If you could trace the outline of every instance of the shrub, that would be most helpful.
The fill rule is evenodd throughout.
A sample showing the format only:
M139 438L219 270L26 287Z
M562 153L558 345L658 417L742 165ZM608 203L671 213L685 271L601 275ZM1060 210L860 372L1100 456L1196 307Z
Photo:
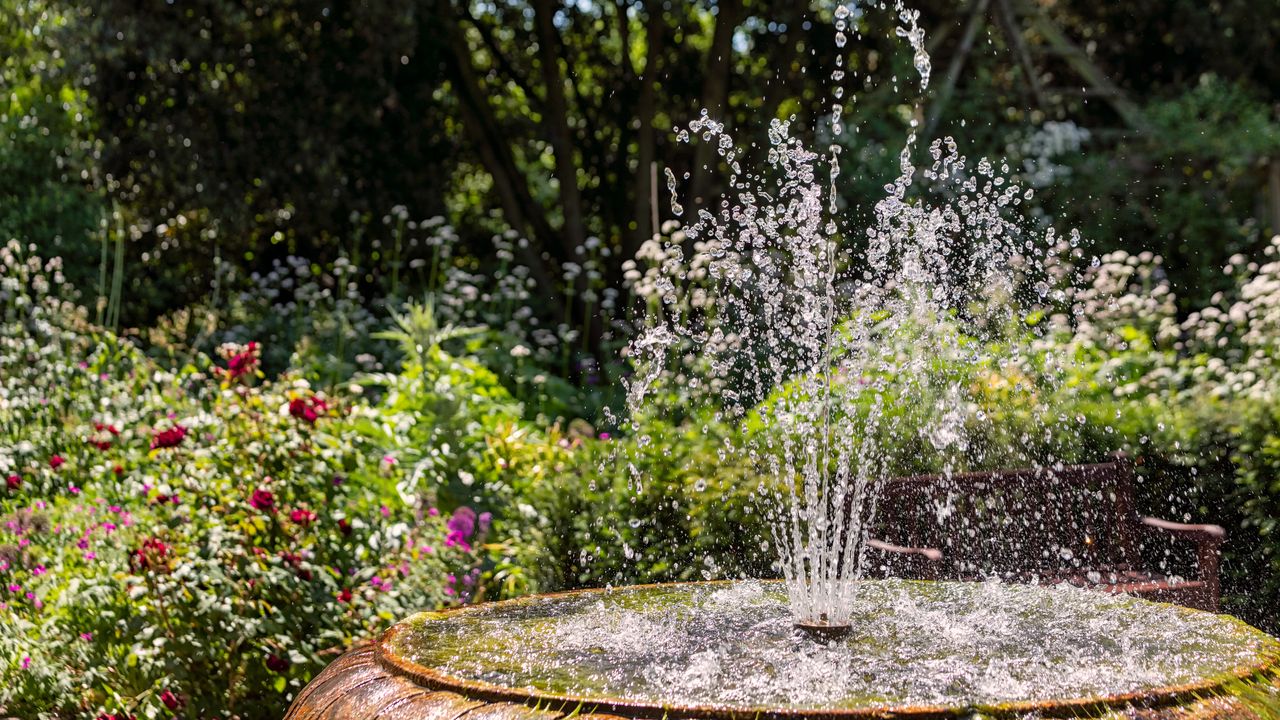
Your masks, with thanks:
M256 347L228 347L220 364L203 357L176 372L158 368L129 344L93 329L57 299L57 285L40 271L55 267L20 257L14 245L6 248L0 280L6 311L0 372L6 379L0 401L0 469L7 481L0 493L0 667L5 668L0 708L24 717L117 715L279 717L293 692L352 642L419 608L466 601L483 593L480 574L487 517L464 507L406 506L393 492L399 469L357 429L363 411L348 398L320 394L295 375L258 385Z

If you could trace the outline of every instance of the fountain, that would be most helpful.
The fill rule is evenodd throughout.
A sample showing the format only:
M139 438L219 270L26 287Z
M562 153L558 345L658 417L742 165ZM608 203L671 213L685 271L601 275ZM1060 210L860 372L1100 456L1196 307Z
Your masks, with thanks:
M288 718L454 718L462 715L546 720L577 715L661 719L956 717L1240 717L1258 686L1275 681L1280 643L1231 617L1069 587L887 580L860 582L848 596L854 630L848 637L815 639L794 631L785 588L778 582L709 582L570 592L419 614L395 626L375 644L352 652L323 671L297 698Z
M595 714L625 718L1084 717L1236 717L1274 701L1280 686L1280 642L1228 616L1065 586L865 579L881 481L903 463L888 448L905 445L946 476L983 451L969 439L986 419L971 410L965 391L972 369L1030 360L990 355L1001 328L1059 300L1043 262L1062 242L1050 231L1037 234L1010 218L1009 210L1029 196L991 162L968 163L949 138L930 144L931 166L914 167L915 131L900 154L900 173L874 208L868 227L852 231L836 200L844 109L839 88L833 99L828 150L820 156L792 136L789 122L773 121L766 163L749 164L722 126L704 114L676 137L713 143L730 172L727 195L715 212L701 209L683 233L643 248L651 315L630 349L637 372L626 388L634 417L666 382L681 383L683 396L721 420L755 428L723 452L747 458L759 469L758 509L769 522L780 580L689 583L567 592L415 615L330 665L296 698L288 718L556 718ZM924 88L931 73L918 16L898 2L892 7ZM1049 465L1054 458L1032 438L1002 452ZM835 14L838 47L847 44L851 10L841 4ZM841 236L865 246L856 257L836 253ZM675 174L667 172L674 214L681 215ZM833 79L840 88L846 72L841 59ZM1042 356L1034 361L1048 367L1064 359Z

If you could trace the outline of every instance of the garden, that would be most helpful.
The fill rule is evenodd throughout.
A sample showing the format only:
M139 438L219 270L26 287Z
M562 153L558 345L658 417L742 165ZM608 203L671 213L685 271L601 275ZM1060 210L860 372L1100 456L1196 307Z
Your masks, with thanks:
M890 13L841 14L822 4L725 1L679 3L261 2L140 3L0 0L0 718L279 718L325 666L412 614L578 588L781 576L759 480L767 458L725 448L772 447L766 418L812 390L795 366L742 400L745 416L725 411L725 368L709 361L696 332L672 340L655 370L638 342L658 319L705 317L716 307L718 249L694 228L726 189L724 152L674 138L705 106L747 142L769 147L767 119L792 118L792 132L845 154L836 206L866 219L899 169L900 134L918 126L974 155L1006 158L1006 172L1036 197L1009 210L1017 225L1051 239L1031 300L975 296L1000 312L956 310L923 328L870 313L837 319L903 359L955 347L928 359L929 384L896 366L839 371L841 383L875 385L839 417L884 417L881 468L886 476L1098 462L1122 453L1134 461L1144 513L1224 527L1221 612L1280 635L1280 61L1265 40L1280 32L1280 14L1243 3L1049 3L1032 19L993 1L977 50L968 30L989 3L915 2L933 34L934 87L917 106L868 83L843 135L831 124L827 78L841 71L836 22L853 24L862 45L848 69L882 79L915 71ZM1052 89L1048 81L1071 72L1099 81L1123 101ZM926 439L944 419L965 429L967 443L958 454ZM841 230L834 243L856 258L870 241ZM1153 559L1172 574L1188 562L1175 551ZM1060 51L1064 35L1092 48L1078 56ZM1024 42L1049 64L1030 67Z

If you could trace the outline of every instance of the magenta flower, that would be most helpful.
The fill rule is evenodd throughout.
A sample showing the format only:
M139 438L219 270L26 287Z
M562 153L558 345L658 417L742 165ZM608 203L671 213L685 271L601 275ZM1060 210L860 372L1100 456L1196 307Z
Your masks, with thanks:
M268 513L273 513L275 509L274 500L274 495L269 491L263 488L258 488L253 491L250 500L251 506L260 511Z
M170 690L166 689L160 695L160 700L166 707L172 711L175 711L182 707L185 703L181 698Z
M57 469L65 463L65 459L59 455L55 454L49 459L49 464L52 469Z
M295 398L289 402L289 414L308 423L313 423L318 419L318 414L303 398Z
M456 509L446 524L448 530L445 543L446 547L460 546L464 551L471 551L469 541L474 534L476 527L477 515L471 508L463 506Z
M214 371L229 379L233 380L254 372L260 360L261 350L257 342L252 341L242 348L229 347L223 351L223 355L227 358L228 366L225 370L219 368Z
M167 563L170 553L170 547L156 536L151 536L144 541L141 547L131 552L130 559L130 565L139 572L163 567L167 568Z
M307 509L295 509L290 514L290 520L299 525L304 527L308 526L317 519L316 513Z
M176 447L182 443L188 433L187 428L179 424L175 424L172 428L155 433L150 444L150 449L154 450L156 449Z

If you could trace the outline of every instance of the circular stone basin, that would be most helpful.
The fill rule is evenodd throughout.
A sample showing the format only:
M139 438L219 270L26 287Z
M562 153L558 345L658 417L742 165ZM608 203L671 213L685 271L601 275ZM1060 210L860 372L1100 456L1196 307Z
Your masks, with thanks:
M694 718L943 716L980 711L1005 717L1059 711L1094 715L1127 706L1149 707L1185 704L1264 677L1280 655L1280 642L1232 617L1068 587L888 580L854 584L853 632L845 638L818 641L794 629L783 584L775 582L690 583L562 593L417 615L391 629L369 653L379 672L419 688L451 691L466 701L521 704L525 710L610 714L640 718ZM323 674L297 699L289 717L306 717L307 705L341 692L345 684L329 678L328 694L312 689L322 684ZM393 717L370 712L358 717Z

